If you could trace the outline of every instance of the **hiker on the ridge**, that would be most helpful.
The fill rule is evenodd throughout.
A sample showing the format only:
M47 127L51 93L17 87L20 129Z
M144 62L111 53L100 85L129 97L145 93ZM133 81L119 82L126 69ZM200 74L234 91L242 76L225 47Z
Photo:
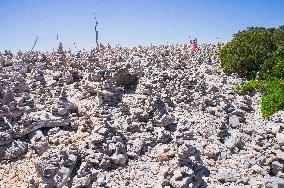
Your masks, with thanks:
M193 50L197 49L197 41L198 40L194 39L192 44L192 48Z

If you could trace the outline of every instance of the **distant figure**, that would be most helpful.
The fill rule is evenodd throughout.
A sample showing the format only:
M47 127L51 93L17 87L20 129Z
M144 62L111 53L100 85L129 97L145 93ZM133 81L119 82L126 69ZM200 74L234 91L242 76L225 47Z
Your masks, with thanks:
M58 48L57 52L59 53L63 53L64 52L63 49L63 44L60 42L58 46Z
M197 49L197 44L195 40L194 40L192 44L192 48L193 50Z

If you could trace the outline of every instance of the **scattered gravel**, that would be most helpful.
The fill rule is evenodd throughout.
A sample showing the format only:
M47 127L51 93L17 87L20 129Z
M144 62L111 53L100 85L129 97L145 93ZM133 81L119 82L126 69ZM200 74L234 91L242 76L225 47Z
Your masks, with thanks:
M267 120L262 117L259 105L260 97L257 93L252 96L241 96L235 90L235 85L246 81L234 75L230 76L223 73L218 60L218 45L210 44L202 44L195 51L187 44L129 48L102 46L89 52L80 50L74 54L63 50L61 45L57 52L47 53L33 52L12 54L8 52L0 55L0 187L134 187L175 187L179 188L196 187L284 187L284 111L280 111Z

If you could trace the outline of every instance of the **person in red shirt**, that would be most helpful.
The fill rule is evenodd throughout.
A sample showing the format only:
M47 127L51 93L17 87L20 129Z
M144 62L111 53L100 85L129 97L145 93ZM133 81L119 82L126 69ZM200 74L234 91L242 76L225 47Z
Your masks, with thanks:
M194 39L192 46L193 49L195 50L197 47L196 39L195 41Z

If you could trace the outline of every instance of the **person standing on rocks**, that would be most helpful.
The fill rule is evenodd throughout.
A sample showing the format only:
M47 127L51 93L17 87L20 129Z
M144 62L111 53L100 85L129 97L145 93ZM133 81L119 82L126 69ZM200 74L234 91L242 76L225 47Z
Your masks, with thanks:
M193 51L194 50L197 49L197 42L196 37L193 41L192 46Z

